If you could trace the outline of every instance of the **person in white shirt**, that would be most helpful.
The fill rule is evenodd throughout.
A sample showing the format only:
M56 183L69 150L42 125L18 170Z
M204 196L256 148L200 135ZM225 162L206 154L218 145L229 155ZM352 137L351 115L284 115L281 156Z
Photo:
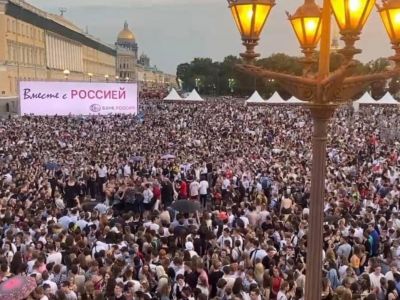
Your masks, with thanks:
M245 192L248 193L250 188L250 182L247 177L248 176L243 176L242 184L244 189L245 189Z
M192 183L191 181L189 188L190 192L190 196L192 200L198 200L199 190L200 184L195 179Z
M154 195L149 183L146 183L145 188L146 186L146 188L143 193L143 197L144 197L143 201L144 209L147 210L151 210L152 208L152 203L153 197Z
M232 240L232 239L229 235L229 230L230 229L226 228L223 230L223 234L217 239L217 243L220 248L222 249L224 246L226 241L229 241L230 243L230 247L233 247Z
M385 276L381 273L381 266L375 266L374 271L374 272L369 274L369 276L371 284L371 289L374 289L378 291L381 289L381 284L380 279Z
M226 197L227 192L230 186L230 181L224 174L221 190L222 188L222 196L224 200Z
M289 287L289 283L287 281L283 281L285 282L282 282L280 289L277 295L277 300L286 300L288 299L286 295L287 291L288 293Z
M123 173L125 177L130 177L131 175L131 168L129 164L127 163L126 163L123 168Z
M391 280L394 281L394 275L392 274L399 273L398 271L398 267L397 262L392 262L390 266L390 271L388 271L385 275L385 279L386 277L387 281Z
M12 183L13 178L11 174L9 173L5 173L7 174L3 175L4 180L3 181L4 183L8 185Z
M51 244L50 243L47 247L48 251L50 252L47 257L46 262L47 264L52 263L53 263L56 265L61 265L62 261L62 255L60 252L56 252L53 245Z
M198 253L194 250L194 246L192 242L190 241L189 241L185 243L185 248L189 253L191 258L195 256L198 256Z
M65 209L65 205L64 201L61 196L59 192L57 191L56 190L54 197L55 204L57 208L61 210Z
M240 217L240 218L243 222L244 226L244 228L248 228L247 227L249 224L249 220L244 214L243 212L241 216Z
M98 177L101 178L105 179L107 176L108 172L107 167L103 164L99 165L101 166L97 166Z
M50 280L50 276L48 272L46 271L42 273L42 278L43 280L42 284L44 285L48 285L50 290L50 293L54 295L55 295L58 289L58 287L56 283L54 281Z
M99 189L102 199L106 198L105 197L105 193L103 189L104 182L105 184L107 180L108 171L107 167L103 164L100 164L102 165L96 167L98 175L98 185Z
M264 249L260 248L260 244L258 240L253 240L253 242L252 242L254 246L253 250L250 251L250 258L253 264L255 264L255 263L258 258L261 262L264 258L264 257L268 255L268 254Z
M206 180L204 176L203 175L203 179L200 182L199 186L200 200L203 207L204 208L206 208L207 202L208 191L209 185L208 181Z
M71 288L70 282L68 281L63 281L61 285L61 289L64 293L66 297L67 300L76 300L78 299L76 294Z

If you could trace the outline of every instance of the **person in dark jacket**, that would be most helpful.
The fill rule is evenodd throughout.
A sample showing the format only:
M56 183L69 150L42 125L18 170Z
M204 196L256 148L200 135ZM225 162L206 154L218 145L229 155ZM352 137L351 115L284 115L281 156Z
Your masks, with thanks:
M165 207L169 207L173 201L174 193L173 187L171 182L168 178L164 178L161 184L161 201L164 206Z

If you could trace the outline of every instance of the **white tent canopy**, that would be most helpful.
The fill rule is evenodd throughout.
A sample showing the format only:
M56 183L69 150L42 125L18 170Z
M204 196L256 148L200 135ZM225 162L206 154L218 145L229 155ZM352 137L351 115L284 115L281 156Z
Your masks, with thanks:
M276 92L265 102L268 104L285 104L288 102L284 100L281 97L278 92Z
M381 99L377 101L377 104L388 105L397 105L400 103L394 99L392 95L388 92L387 92Z
M204 101L197 92L196 89L192 89L194 90L189 94L187 98L186 98L183 100L190 101Z
M163 99L165 100L182 100L182 99L174 88L172 88L172 89L168 95Z
M377 104L377 101L374 100L368 92L365 92L363 96L356 101L355 102L355 103L362 104Z
M303 104L308 102L304 101L303 101L293 96L285 103L292 104Z
M249 99L247 99L245 103L248 104L259 104L266 103L266 101L261 97L257 91L255 91Z

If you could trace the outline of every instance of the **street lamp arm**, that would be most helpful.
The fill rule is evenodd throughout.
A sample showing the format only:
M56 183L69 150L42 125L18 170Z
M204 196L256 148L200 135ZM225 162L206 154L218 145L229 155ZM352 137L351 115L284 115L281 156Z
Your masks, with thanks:
M246 64L237 64L236 67L237 68L247 74L259 77L262 77L266 79L274 79L278 81L287 80L303 84L313 85L317 85L317 81L313 78L306 78L302 76L293 75L269 70L264 68L252 65Z
M292 75L269 70L264 68L252 65L244 64L237 64L236 67L241 71L250 75L265 79L273 79L284 89L290 93L294 96L304 101L312 101L317 92L318 80L314 78Z
M294 96L301 100L309 102L315 102L315 99L319 99L325 102L331 102L338 99L338 91L346 76L350 75L356 63L352 61L345 65L344 65L334 72L325 78L306 77L287 74L273 71L252 65L242 64L237 65L238 69L248 74L266 79L274 79L286 90Z
M378 81L382 80L386 80L390 78L395 77L400 75L400 68L395 68L395 69L387 71L374 73L365 75L361 75L348 77L342 82L346 85L347 84L354 84L365 83L369 84Z
M338 99L337 102L343 102L341 103L351 102L354 96L365 90L371 83L392 78L396 76L400 75L400 69L397 68L393 70L376 73L364 75L352 76L345 78L342 84L336 89L331 97Z
M301 100L317 104L340 104L348 102L356 95L372 83L377 81L384 80L400 75L400 67L393 70L364 75L350 76L356 65L356 61L351 61L342 66L325 78L304 77L272 71L258 66L242 64L235 65L238 69L250 75L265 79L275 79L282 88L286 90L291 94Z
M346 64L341 66L335 71L325 78L320 78L321 82L318 84L318 88L316 97L314 97L314 101L318 102L318 104L331 103L339 104L340 103L346 102L348 98L345 98L343 94L343 83L346 79L353 72L356 65L356 61L351 61Z

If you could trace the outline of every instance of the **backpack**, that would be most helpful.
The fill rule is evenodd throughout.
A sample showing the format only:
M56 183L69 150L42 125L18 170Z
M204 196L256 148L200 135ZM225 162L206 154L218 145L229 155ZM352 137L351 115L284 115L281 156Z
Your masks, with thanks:
M244 228L245 226L244 222L240 217L236 217L233 221L232 223L232 227L235 228Z
M153 254L156 255L157 255L161 246L160 240L158 239L153 239L151 243L152 249Z
M262 177L261 180L261 185L263 190L266 190L270 188L271 186L271 182L269 178L267 177Z
M238 256L237 262L238 261L240 261L242 255L242 251L238 248L236 247L232 249L231 254L231 258L233 261L233 255L232 257L233 251L237 252Z

